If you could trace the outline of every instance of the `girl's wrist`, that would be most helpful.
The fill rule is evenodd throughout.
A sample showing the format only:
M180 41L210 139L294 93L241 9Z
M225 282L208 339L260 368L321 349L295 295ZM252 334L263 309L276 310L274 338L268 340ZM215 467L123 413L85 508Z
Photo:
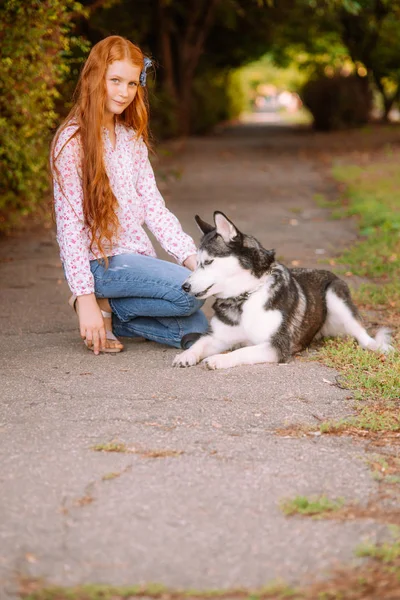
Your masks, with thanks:
M94 293L90 293L92 294L88 294L77 296L77 301L78 305L82 306L86 305L90 305L94 303L97 304L96 297Z
M193 271L196 269L197 261L197 255L195 254L193 254L189 256L184 260L183 265L184 266L189 269Z

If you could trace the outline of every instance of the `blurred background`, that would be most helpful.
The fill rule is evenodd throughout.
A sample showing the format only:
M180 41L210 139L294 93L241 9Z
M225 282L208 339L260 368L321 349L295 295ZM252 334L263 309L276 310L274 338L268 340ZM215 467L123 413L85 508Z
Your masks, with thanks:
M154 60L155 67L148 78L151 110L151 127L155 143L168 138L211 133L218 124L233 120L292 123L324 131L362 127L371 122L386 124L399 119L400 77L400 1L393 0L140 0L5 0L0 5L0 162L0 232L6 232L41 207L49 191L48 156L51 137L71 106L71 99L81 67L93 44L111 34L123 35L138 45Z

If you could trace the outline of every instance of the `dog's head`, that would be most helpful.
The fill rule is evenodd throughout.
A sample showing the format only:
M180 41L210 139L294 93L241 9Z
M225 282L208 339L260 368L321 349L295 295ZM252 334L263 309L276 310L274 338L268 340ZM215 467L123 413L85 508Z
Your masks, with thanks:
M237 296L256 287L259 283L260 279L269 269L275 258L275 251L267 250L253 237L242 233L237 228L222 212L216 211L214 215L214 225L209 224L196 215L195 220L203 235L201 240L197 257L197 268L184 283L182 287L187 292L199 298L204 299L210 296L225 297Z

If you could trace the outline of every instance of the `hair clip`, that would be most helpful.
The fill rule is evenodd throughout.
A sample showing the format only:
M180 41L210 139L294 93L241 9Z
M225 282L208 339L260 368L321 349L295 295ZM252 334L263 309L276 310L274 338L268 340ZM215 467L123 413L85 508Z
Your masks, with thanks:
M141 70L139 81L141 86L144 87L146 86L146 82L147 76L146 72L149 67L152 66L152 61L149 57L144 57L144 66L142 72Z

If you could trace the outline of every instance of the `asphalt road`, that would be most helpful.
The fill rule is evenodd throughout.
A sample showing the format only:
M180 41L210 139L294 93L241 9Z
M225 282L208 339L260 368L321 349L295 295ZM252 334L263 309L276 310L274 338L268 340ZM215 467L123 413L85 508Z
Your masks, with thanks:
M0 600L18 598L18 581L21 576L41 577L47 582L68 585L83 583L133 584L159 583L176 588L222 588L265 585L278 578L290 583L307 582L338 565L355 563L354 551L359 542L384 538L387 527L371 520L342 521L284 517L280 501L300 495L324 494L366 504L378 490L367 463L365 445L345 437L310 436L294 438L276 435L276 430L290 424L314 424L352 414L349 392L334 385L336 373L322 365L299 358L285 366L269 365L245 366L226 371L210 372L200 366L184 370L170 367L176 350L149 342L127 341L123 354L94 356L80 342L75 315L67 305L68 289L63 277L53 229L38 228L14 234L0 242L1 327L0 440ZM315 204L315 194L335 195L334 185L326 175L326 138L313 134L270 126L247 125L226 130L216 136L171 145L172 154L156 165L160 185L169 206L197 241L198 235L193 217L196 212L208 221L214 210L222 210L243 230L256 236L289 264L316 265L320 256L332 256L356 238L352 222L329 221L329 212ZM92 446L112 441L125 443L128 453L95 452ZM340 140L331 137L334 152L343 150Z

